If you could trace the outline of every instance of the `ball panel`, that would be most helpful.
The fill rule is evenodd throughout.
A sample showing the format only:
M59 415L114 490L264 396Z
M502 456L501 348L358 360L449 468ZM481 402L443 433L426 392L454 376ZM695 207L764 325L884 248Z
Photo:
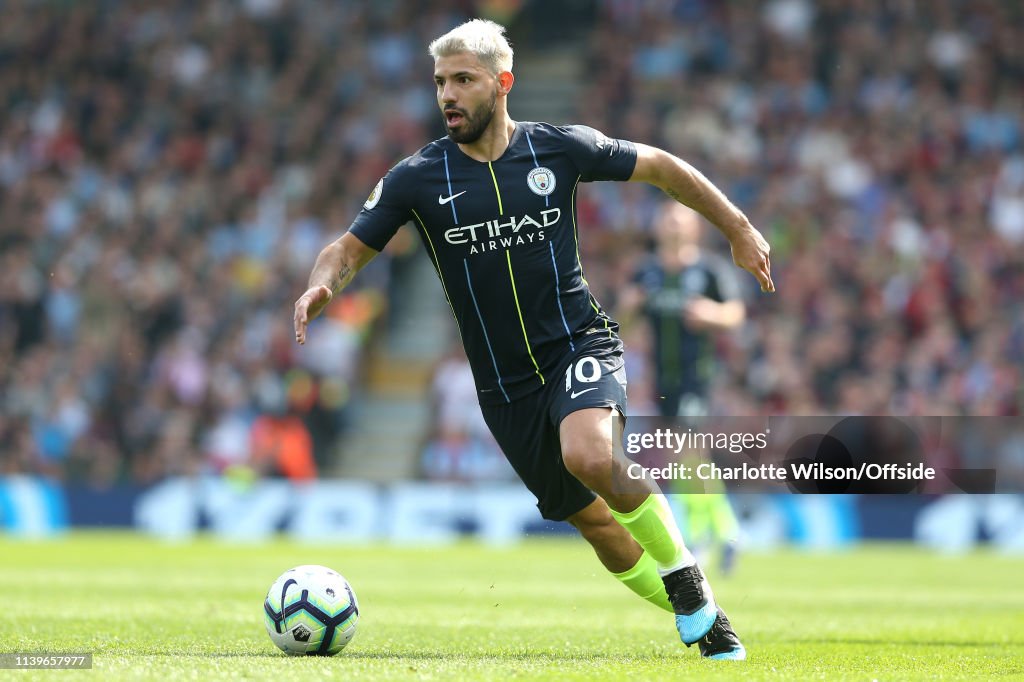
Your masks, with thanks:
M307 652L315 650L319 648L325 634L326 624L304 609L286 617L285 625L292 638L295 647Z

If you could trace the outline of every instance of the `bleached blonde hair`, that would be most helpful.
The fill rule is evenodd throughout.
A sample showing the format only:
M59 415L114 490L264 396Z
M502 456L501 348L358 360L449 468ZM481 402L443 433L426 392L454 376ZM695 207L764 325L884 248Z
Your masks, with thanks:
M513 62L513 51L505 35L505 27L490 20L474 19L460 25L430 43L428 50L431 56L435 59L462 53L473 53L485 68L493 75L512 70Z

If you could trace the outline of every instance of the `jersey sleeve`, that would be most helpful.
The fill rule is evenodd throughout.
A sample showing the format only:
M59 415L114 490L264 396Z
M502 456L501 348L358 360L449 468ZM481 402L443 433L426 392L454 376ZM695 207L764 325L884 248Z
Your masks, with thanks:
M568 154L578 169L583 182L610 180L615 181L626 181L631 177L636 165L637 153L635 144L627 140L609 138L596 129L581 125L558 127L565 136Z
M401 226L412 219L412 205L408 190L411 185L407 180L408 170L405 160L391 169L375 186L351 226L349 231L374 250L381 251Z

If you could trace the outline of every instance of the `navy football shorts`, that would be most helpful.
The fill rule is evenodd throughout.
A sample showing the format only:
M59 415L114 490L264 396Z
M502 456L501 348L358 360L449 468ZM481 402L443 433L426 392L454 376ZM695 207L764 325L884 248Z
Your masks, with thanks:
M596 499L596 495L567 470L562 459L559 431L560 422L572 412L587 408L612 407L624 415L626 411L626 378L621 352L590 348L581 350L538 390L508 404L482 406L484 419L509 462L538 501L538 509L545 519L561 521L580 511Z

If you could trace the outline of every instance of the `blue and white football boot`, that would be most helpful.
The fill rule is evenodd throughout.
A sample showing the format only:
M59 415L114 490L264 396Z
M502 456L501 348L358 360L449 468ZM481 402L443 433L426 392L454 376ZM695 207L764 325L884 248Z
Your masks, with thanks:
M676 615L676 626L682 641L688 647L697 643L703 657L716 660L745 660L746 652L724 612L716 603L708 582L696 564L673 572L663 578L668 596Z

